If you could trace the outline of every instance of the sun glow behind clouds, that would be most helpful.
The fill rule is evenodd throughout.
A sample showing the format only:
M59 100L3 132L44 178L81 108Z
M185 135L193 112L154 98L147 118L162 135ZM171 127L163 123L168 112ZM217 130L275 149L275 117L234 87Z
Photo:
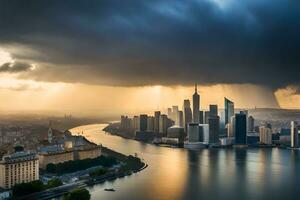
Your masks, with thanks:
M0 66L5 63L9 62L13 62L13 60L11 56L8 52L5 51L0 48Z

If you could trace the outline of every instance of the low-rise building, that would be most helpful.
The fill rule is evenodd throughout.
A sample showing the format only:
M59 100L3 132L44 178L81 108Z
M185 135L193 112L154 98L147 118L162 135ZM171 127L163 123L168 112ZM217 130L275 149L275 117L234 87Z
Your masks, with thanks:
M66 136L65 138L60 141L59 142L58 140L59 144L50 146L42 147L39 148L39 154L38 152L39 162L40 168L45 169L46 169L47 165L51 163L54 164L64 163L64 162L76 160L81 160L89 158L91 159L99 157L101 154L101 145L97 145L89 142L84 139L84 137L80 136Z
M39 152L38 157L39 161L39 165L41 169L46 169L47 165L51 163L54 164L64 163L65 162L74 160L74 155L73 151L69 150L65 150L61 151L57 151L55 152L51 151L45 152L47 151L41 152Z
M98 157L101 156L101 146L91 146L93 147L88 147L76 149L74 152L74 158L75 160L79 160L88 159L88 158L93 159Z

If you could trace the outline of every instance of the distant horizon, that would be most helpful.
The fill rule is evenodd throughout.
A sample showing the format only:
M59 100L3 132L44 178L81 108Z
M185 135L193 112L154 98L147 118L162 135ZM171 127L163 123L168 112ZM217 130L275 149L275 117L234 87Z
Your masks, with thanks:
M142 114L153 115L155 111L163 111L163 114L167 114L166 109L167 111L167 107L160 110L136 111L126 112L122 113L104 114L88 114L86 113L82 114L69 112L65 112L61 110L38 110L32 111L34 110L30 110L16 111L18 110L12 111L14 110L8 111L4 111L0 110L0 116L4 116L21 115L19 116L25 115L42 116L49 117L53 116L54 117L62 117L70 115L73 117L78 118L93 118L97 117L104 118L118 118L123 115L126 116L133 116ZM295 109L275 108L235 108L235 111L242 110L254 111L255 110L272 110L291 111L299 111L300 113L300 109ZM219 108L218 106L219 111L223 111L225 109L223 108ZM209 111L208 107L207 109L202 110L205 111ZM181 110L183 109L178 109Z

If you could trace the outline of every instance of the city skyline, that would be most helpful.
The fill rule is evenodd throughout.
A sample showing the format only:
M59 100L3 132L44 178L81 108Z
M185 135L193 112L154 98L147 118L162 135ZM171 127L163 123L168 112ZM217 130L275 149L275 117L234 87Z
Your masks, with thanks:
M114 200L197 200L201 199L218 200L222 199L243 200L294 200L300 198L299 182L300 178L300 55L300 0L294 0L76 0L0 0L0 199L32 199L89 200L93 199Z

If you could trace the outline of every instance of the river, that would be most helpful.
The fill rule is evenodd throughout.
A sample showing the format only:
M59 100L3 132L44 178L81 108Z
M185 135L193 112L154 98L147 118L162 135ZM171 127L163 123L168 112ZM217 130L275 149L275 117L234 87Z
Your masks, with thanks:
M110 182L107 182L88 188L91 194L92 199L111 200L179 200L210 199L251 199L255 200L260 199L300 199L300 152L276 148L264 149L253 148L249 149L206 149L198 151L190 151L185 149L162 147L141 143L137 141L125 139L107 134L102 130L107 124L98 124L76 127L70 131L75 134L83 132L84 136L91 141L127 155L137 153L139 157L143 158L149 167L137 174ZM116 189L116 192L106 192L103 188L112 188Z

